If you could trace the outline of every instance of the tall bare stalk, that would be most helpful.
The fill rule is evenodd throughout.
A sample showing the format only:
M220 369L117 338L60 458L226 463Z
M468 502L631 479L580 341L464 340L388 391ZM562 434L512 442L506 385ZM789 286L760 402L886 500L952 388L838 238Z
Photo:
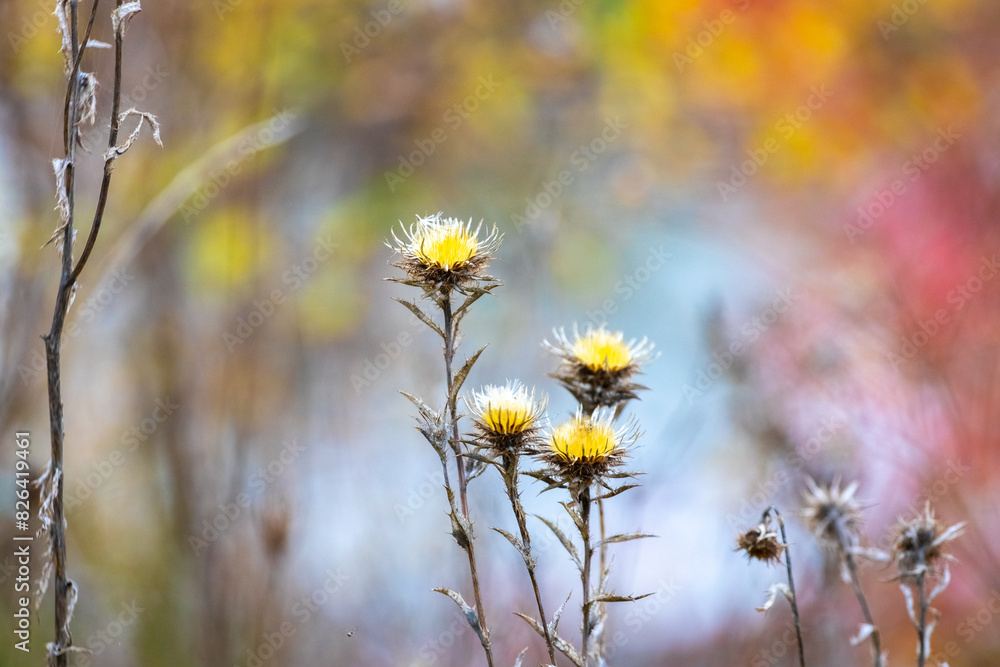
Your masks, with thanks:
M123 38L126 24L139 9L139 2L128 3L118 0L112 18L115 36L115 68L108 148L105 158L103 176L91 228L79 261L74 266L72 253L75 236L75 195L76 153L82 121L93 122L96 82L92 74L81 72L81 61L88 46L98 7L99 0L95 0L83 39L79 39L77 0L59 0L55 11L59 19L67 78L63 118L63 158L54 162L57 186L57 208L60 213L60 224L52 238L61 256L60 277L50 329L43 337L46 353L51 452L48 467L38 482L42 489L42 501L40 510L41 532L46 533L49 541L45 564L39 583L38 605L47 587L49 575L55 576L55 640L48 645L48 664L65 667L73 644L69 626L77 596L76 585L67 577L64 501L64 416L61 382L61 345L66 316L75 295L76 283L94 248L104 215L114 162L128 147L138 134L138 128L123 147L117 145L120 124L123 119L120 113ZM159 144L158 129L152 115L140 114L153 129L155 138Z

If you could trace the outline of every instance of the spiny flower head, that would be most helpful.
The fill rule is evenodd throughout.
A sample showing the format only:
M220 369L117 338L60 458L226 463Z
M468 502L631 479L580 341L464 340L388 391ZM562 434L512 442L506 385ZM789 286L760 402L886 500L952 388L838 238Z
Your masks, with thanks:
M572 419L551 430L548 436L548 447L541 456L561 477L587 480L603 475L621 463L629 447L639 435L633 422L616 430L613 424L613 413L609 411L598 411L587 417L580 410Z
M804 499L802 513L811 531L823 546L848 550L854 549L857 545L861 506L854 497L859 483L853 482L841 490L840 479L835 479L829 486L820 486L810 477L806 477L808 490L803 494Z
M417 223L402 229L403 241L393 232L394 245L386 244L402 257L395 265L407 273L409 280L432 290L466 286L479 280L490 279L483 272L501 242L501 238L495 226L485 238L479 239L482 223L473 230L471 220L466 222L453 218L445 218L440 213L424 218L418 217Z
M770 517L766 517L757 527L745 531L737 537L737 549L745 552L748 560L755 559L768 563L779 563L786 545L779 540L778 533L770 526Z
M581 364L595 372L605 371L610 372L622 371L632 363L633 351L624 341L622 332L608 332L602 327L574 340L572 347L573 357Z
M561 364L557 372L552 375L564 385L589 412L599 407L614 407L636 397L635 391L645 387L631 382L631 378L641 366L654 358L653 345L644 338L639 341L633 339L626 342L622 332L608 331L602 326L596 329L588 328L582 336L574 325L572 341L562 329L554 330L555 343L544 341L543 346L561 359Z
M928 501L922 514L909 521L900 520L897 526L893 549L893 556L898 568L897 578L908 583L915 583L917 577L926 573L936 574L939 561L953 558L944 552L943 546L946 542L956 539L964 532L965 522L958 523L946 529L936 519Z
M543 416L547 402L547 396L543 395L536 400L534 388L530 391L518 381L508 381L505 386L486 385L481 392L473 392L465 400L482 439L495 449L508 449L518 447L528 443L535 435L539 429L538 423Z

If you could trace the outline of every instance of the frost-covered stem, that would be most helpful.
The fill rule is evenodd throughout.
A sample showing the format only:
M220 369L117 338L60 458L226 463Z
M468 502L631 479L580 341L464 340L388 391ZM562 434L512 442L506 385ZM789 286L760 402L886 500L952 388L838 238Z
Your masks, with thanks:
M455 457L462 514L470 524L467 491L467 480L464 469L464 461L461 456L461 443L457 420L457 396L453 396L453 386L454 382L453 367L457 334L457 329L452 314L450 293L443 293L439 301L444 321L444 353L448 402L446 407L452 429L450 440ZM463 547L468 557L477 614L481 632L481 641L489 667L493 667L494 663L490 641L490 635L483 605L475 555L473 535L469 534Z
M535 573L535 566L531 551L530 535L527 528L526 514L520 501L518 485L518 458L516 454L506 452L503 456L504 473L503 477L506 484L508 496L511 502L525 552L525 563L533 590L539 613L539 621L542 627L549 657L550 664L556 665L555 650L549 629Z
M839 543L841 553L850 576L850 582L866 622L873 628L870 634L874 655L874 667L883 667L880 634L878 629L874 622L860 583L855 562L852 555L845 545L842 538Z
M793 576L789 548L782 516L775 506L770 506L766 513L773 513L779 525L782 543L786 546L784 552L790 595L790 603L793 614L795 628L798 647L798 654L800 667L805 667L804 647L801 630L801 625Z
M583 600L582 605L583 615L582 630L583 634L582 649L582 655L585 667L587 667L589 656L589 644L591 630L590 619L590 585L593 549L591 548L590 535L591 494L589 480L580 492L579 498L581 518L581 534L584 551L584 561L581 575Z

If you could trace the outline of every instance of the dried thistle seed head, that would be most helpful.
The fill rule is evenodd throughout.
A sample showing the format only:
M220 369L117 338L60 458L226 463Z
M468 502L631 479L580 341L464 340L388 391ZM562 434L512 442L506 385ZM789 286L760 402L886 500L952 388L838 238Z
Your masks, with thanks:
M768 563L779 563L786 545L779 540L778 533L771 528L769 519L766 519L756 527L748 530L737 537L737 550L744 551L749 561L755 559Z
M600 477L622 463L628 448L639 437L634 421L616 430L613 425L614 414L610 411L597 411L589 417L579 410L574 418L552 430L548 436L548 448L542 452L541 457L561 478L589 480Z
M554 376L572 393L588 412L600 407L616 406L636 397L635 391L644 387L632 383L631 379L641 366L654 358L653 345L645 339L625 341L623 332L608 332L603 326L597 329L588 329L583 336L574 325L573 340L569 339L563 329L554 331L555 343L543 342L544 347L561 359L561 364Z
M516 449L528 444L535 438L539 428L538 424L544 413L548 398L544 395L537 399L533 388L529 394L527 388L518 381L509 381L503 386L488 385L480 392L472 392L471 396L465 399L481 439L491 448L501 450Z
M806 480L808 488L804 495L802 513L807 522L810 530L822 546L833 549L852 550L857 546L861 506L854 497L859 483L853 482L841 490L839 477L829 485L820 486L810 476Z
M940 561L953 559L950 555L945 553L943 547L946 542L956 539L964 532L965 522L958 523L946 529L936 519L928 501L925 506L923 514L909 521L900 520L896 527L893 549L893 558L897 564L898 572L897 579L907 583L915 583L918 576L928 573L937 574Z
M483 272L503 239L495 226L485 238L479 239L482 222L473 230L471 223L452 218L442 218L442 213L418 219L417 223L402 229L403 241L393 232L394 245L386 244L402 257L394 265L406 272L409 280L422 285L431 290L466 286L488 277Z

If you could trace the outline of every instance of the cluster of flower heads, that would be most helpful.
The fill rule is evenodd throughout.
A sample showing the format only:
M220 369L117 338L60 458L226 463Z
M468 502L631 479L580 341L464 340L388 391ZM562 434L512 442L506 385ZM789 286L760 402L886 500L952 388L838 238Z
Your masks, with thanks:
M480 392L473 391L466 401L480 441L497 454L524 453L537 455L562 478L587 480L601 477L622 463L638 434L632 422L616 429L613 423L613 414L605 409L588 416L580 411L570 420L543 433L541 425L548 397L544 395L537 398L535 392L515 381L502 386L488 385Z
M626 402L636 397L636 391L645 388L631 381L641 366L654 358L653 345L645 339L625 341L623 333L607 331L604 326L581 333L574 327L572 341L563 330L554 331L555 343L544 341L544 346L559 357L561 363L554 377L568 389L580 403L580 411L567 422L542 435L541 423L548 400L516 381L502 386L489 385L465 398L479 440L496 453L513 452L536 454L562 478L594 479L608 473L622 462L637 433L633 422L616 430L612 424ZM407 274L405 283L420 286L427 292L448 293L452 288L461 291L495 279L483 273L502 239L495 228L484 238L480 238L481 227L439 214L419 218L415 224L403 228L400 236L393 232L394 245L388 244L401 258L394 264Z

